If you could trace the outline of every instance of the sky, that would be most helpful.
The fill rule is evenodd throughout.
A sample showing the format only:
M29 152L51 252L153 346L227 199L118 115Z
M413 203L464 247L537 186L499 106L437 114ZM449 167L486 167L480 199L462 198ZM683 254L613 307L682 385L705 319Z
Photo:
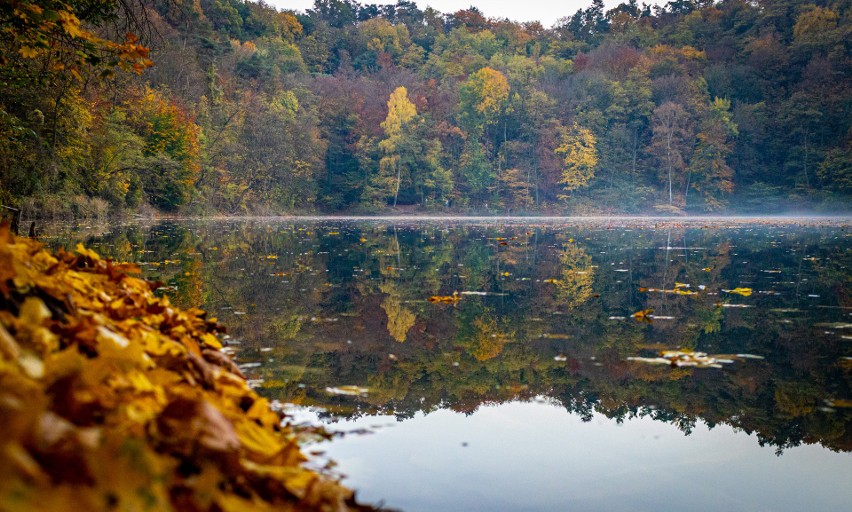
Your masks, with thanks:
M487 17L502 18L507 18L517 21L541 21L546 28L552 26L558 18L572 15L579 9L584 9L591 4L591 0L416 0L417 5L422 9L430 6L439 11L449 13L474 6L484 13ZM270 4L280 8L303 11L313 6L313 0L265 0ZM360 0L361 4L395 4L397 1L367 0ZM624 0L605 0L606 8L612 8Z

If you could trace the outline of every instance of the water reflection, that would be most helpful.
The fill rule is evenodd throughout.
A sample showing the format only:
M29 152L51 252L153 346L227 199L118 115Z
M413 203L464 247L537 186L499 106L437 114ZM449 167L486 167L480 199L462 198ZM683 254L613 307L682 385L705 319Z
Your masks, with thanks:
M321 408L324 420L389 415L401 420L448 409L469 415L491 405L518 403L544 397L581 420L668 424L685 433L718 425L754 435L751 444L772 446L778 454L795 445L817 443L838 453L852 450L850 387L852 323L850 234L843 223L812 224L615 222L577 223L323 222L250 221L163 223L150 227L126 226L90 239L87 243L115 258L139 262L148 276L161 280L176 303L208 309L230 328L241 364L265 395L280 401ZM668 350L704 352L713 364L647 364Z
M708 427L699 421L690 437L684 436L675 426L648 418L634 418L620 422L595 413L587 423L556 405L536 400L525 403L513 402L484 406L468 417L444 409L395 424L392 417L371 417L338 422L333 426L342 430L373 429L375 435L351 436L322 447L349 476L346 482L358 489L362 499L384 502L407 511L529 511L580 510L621 511L644 510L666 511L845 510L852 496L848 483L852 474L848 454L832 453L813 445L791 449L779 458L746 435L727 426Z

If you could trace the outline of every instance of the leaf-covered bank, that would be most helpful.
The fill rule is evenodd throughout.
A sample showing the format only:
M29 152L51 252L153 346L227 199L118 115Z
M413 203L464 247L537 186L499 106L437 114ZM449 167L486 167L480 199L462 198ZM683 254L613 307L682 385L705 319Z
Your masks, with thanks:
M14 237L5 225L0 228L0 479L0 502L4 511L99 510L261 511L266 510L366 510L355 503L352 492L307 468L294 431L285 425L267 401L248 387L237 366L223 353L220 336L224 329L198 309L181 310L153 292L158 285L130 275L139 271L135 265L114 263L79 245L75 254L60 250L53 254L31 239Z

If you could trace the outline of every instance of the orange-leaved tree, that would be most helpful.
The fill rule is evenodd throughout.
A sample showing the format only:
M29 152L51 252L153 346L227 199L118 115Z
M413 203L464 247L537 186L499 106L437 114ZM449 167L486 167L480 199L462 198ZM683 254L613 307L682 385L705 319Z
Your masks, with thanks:
M12 60L19 59L38 59L44 61L42 68L48 75L62 73L81 79L84 74L95 71L108 76L114 67L139 72L153 64L149 57L149 49L139 43L139 37L128 30L123 36L109 37L106 32L116 32L115 27L110 30L105 30L110 23L121 19L126 21L121 27L139 30L145 30L138 20L143 17L144 8L132 0L6 0L0 4L0 46L4 50L0 55L0 66L18 67Z
M174 210L188 202L200 169L200 140L201 130L187 111L157 91L147 87L129 102L127 107L135 121L135 130L144 142L144 155L149 159L147 172L142 177L142 187L149 201L156 206L166 210Z

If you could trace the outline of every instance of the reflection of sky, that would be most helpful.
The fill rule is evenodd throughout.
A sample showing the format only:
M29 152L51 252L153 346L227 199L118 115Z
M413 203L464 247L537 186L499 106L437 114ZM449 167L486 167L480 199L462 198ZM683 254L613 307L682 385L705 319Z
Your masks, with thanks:
M640 510L813 511L846 510L852 500L852 455L835 453L816 445L796 447L777 457L772 447L760 448L756 438L722 425L711 430L700 423L688 437L671 425L647 418L630 420L621 425L598 414L588 423L556 406L543 403L510 403L482 408L469 417L445 409L398 423L391 417L370 417L336 423L330 428L344 431L393 423L371 435L352 435L318 447L339 464L337 469L348 476L344 483L358 490L360 501L384 501L385 505L409 511L546 510Z

